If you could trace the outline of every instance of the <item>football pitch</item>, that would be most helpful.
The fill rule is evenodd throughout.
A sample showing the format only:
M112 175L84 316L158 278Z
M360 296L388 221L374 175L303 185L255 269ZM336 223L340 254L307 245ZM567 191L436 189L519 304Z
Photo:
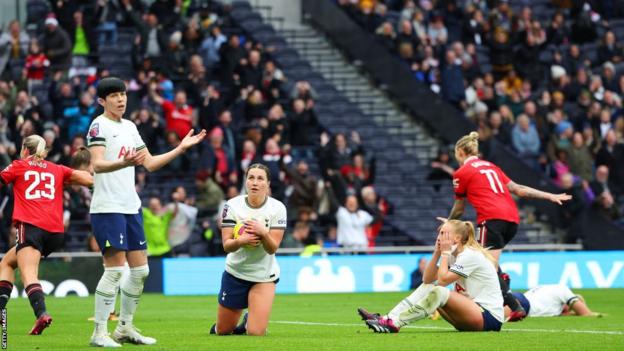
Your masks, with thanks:
M577 317L529 318L522 322L504 324L502 333L459 333L443 320L428 320L417 322L401 330L400 334L373 334L359 319L355 309L362 305L373 311L387 312L405 293L330 294L277 295L267 337L228 336L220 337L208 334L209 327L214 322L216 313L216 296L171 297L155 294L145 294L134 321L145 335L157 338L158 344L151 346L124 345L123 349L168 350L342 350L448 350L452 349L473 350L624 350L624 289L596 290L579 290L593 310L606 314L599 318ZM55 322L40 336L26 335L35 320L26 298L12 299L8 306L8 350L93 350L88 345L93 326L87 320L93 313L93 297L81 298L71 296L66 298L47 298L47 307ZM114 329L116 322L109 322L109 332Z

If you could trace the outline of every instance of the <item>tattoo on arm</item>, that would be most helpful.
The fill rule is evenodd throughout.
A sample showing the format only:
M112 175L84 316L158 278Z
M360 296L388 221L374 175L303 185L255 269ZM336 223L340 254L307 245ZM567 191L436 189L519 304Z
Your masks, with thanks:
M527 198L544 199L548 199L550 193L545 192L523 185L512 182L510 182L507 186L510 191L514 194L520 197Z

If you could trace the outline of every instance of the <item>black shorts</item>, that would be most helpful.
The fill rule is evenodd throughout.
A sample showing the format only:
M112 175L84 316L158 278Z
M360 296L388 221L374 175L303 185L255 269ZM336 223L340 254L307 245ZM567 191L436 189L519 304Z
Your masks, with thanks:
M22 249L22 248L30 246L38 250L44 258L52 253L64 247L64 242L65 238L63 233L54 233L46 231L40 228L24 222L17 222L14 223L17 233L16 248L16 252Z
M513 238L517 234L518 224L516 223L494 219L492 220L488 220L478 224L477 237L477 241L484 247L494 249L503 249Z
M244 309L248 307L248 296L251 289L257 282L253 282L241 279L234 276L226 271L222 274L221 288L217 297L219 304L225 307L233 309ZM273 283L277 284L280 279L276 279Z

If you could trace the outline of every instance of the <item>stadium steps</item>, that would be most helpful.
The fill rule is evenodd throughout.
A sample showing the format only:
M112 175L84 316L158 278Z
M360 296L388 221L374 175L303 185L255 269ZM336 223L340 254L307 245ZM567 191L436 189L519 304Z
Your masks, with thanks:
M423 126L419 125L385 94L383 87L378 87L366 74L360 70L357 61L352 62L340 52L324 34L305 24L285 29L279 25L281 20L264 16L277 28L276 32L284 38L289 47L294 49L299 56L307 61L313 72L319 72L325 80L311 82L313 87L318 90L318 85L327 87L326 81L351 104L357 106L368 122L372 122L372 138L364 137L365 147L374 149L377 160L378 175L376 183L377 190L389 199L395 206L395 212L388 217L386 222L390 224L383 229L377 242L382 245L399 245L402 241L396 231L401 232L421 243L428 244L434 239L438 223L432 219L436 216L446 215L453 204L453 192L449 183L438 184L425 180L429 172L428 164L436 155L440 143ZM548 226L534 220L527 220L533 213L532 208L522 208L521 213L522 221L516 240L520 243L550 243L557 242L557 236ZM317 104L319 119L333 131L344 129L345 124L337 123L335 116L329 116ZM473 208L468 205L464 218L474 220L476 216ZM323 92L319 90L322 99Z

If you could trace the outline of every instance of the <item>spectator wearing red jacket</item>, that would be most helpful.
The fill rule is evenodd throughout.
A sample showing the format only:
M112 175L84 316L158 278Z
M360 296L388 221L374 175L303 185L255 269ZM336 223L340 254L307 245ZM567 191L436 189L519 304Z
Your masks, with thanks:
M150 86L149 91L151 98L162 107L166 123L166 130L175 132L180 138L182 140L193 127L193 108L187 104L187 97L185 91L177 91L172 102L161 97L157 92L157 84L153 82Z

